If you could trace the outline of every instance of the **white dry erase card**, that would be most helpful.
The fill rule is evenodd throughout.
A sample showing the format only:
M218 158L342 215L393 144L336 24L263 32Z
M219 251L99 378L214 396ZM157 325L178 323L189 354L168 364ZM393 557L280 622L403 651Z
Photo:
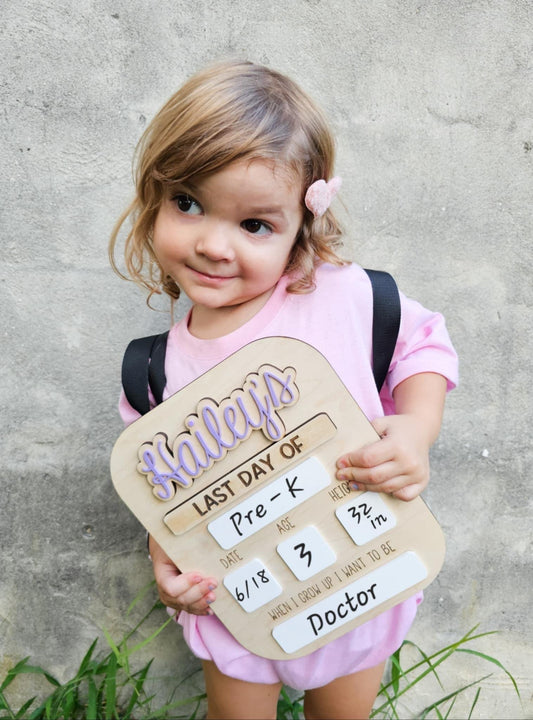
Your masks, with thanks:
M182 571L197 571L220 579L212 609L240 643L258 655L275 659L286 659L307 654L398 603L429 584L439 572L444 558L444 538L439 525L421 498L405 503L384 494L351 491L347 483L335 480L336 460L344 453L377 439L377 434L326 359L313 347L294 339L274 337L250 343L129 426L118 439L111 457L111 478L120 497Z

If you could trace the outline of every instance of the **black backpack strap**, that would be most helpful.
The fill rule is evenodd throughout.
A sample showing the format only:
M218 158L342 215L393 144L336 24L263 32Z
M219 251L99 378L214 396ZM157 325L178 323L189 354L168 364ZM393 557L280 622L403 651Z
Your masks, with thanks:
M380 391L385 380L394 351L399 331L401 316L401 307L398 289L394 279L388 272L365 269L371 281L373 294L373 317L372 340L373 372L378 392Z
M150 389L157 405L162 402L162 396L166 381L164 365L168 335L168 331L160 334L132 340L127 347L124 356L122 366L122 383L126 398L131 406L141 414L147 413L150 409L149 393Z

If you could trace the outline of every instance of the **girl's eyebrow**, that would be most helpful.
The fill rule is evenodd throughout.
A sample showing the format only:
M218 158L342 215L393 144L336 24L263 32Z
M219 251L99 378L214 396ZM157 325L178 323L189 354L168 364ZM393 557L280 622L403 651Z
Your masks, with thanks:
M193 182L185 180L175 184L176 187L186 192L190 191L194 193L198 193L198 186L193 183Z
M274 215L282 217L285 217L285 213L284 209L282 205L274 205L272 206L264 206L250 207L249 210L252 214L261 216L262 215Z

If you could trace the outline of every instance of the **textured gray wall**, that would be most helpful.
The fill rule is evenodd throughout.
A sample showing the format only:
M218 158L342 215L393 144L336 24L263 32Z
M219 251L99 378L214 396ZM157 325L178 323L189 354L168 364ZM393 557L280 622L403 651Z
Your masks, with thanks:
M140 528L114 494L108 472L108 456L121 427L116 409L121 354L129 338L166 328L168 316L147 310L141 292L115 277L107 265L106 244L112 224L131 194L131 152L148 119L189 74L212 60L232 56L263 62L294 76L324 106L337 132L349 255L363 264L391 270L407 293L444 312L462 362L461 387L450 396L443 432L433 452L433 480L426 497L447 533L448 551L445 568L428 591L411 637L430 652L480 623L480 629L501 631L478 647L502 660L521 682L524 711L513 697L508 679L497 669L485 686L474 717L513 718L532 714L531 525L531 360L531 204L533 155L532 86L533 5L528 0L417 0L271 0L222 0L215 2L124 0L2 0L0 29L1 239L2 372L0 382L4 452L1 501L0 674L26 654L65 680L103 626L116 635L132 624L124 610L150 577ZM159 671L179 679L197 667L173 627L158 640ZM474 679L489 670L468 658L451 672L451 682Z

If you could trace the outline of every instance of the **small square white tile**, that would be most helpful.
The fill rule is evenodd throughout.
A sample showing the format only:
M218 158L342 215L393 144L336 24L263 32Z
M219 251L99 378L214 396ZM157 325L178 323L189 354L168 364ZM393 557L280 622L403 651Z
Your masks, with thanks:
M225 576L223 583L230 593L246 612L252 612L282 593L282 588L264 564L257 558Z
M301 531L292 535L277 546L277 551L297 578L302 581L307 579L334 563L336 559L336 554L323 538L317 529L313 526L308 526Z
M372 492L365 492L338 508L335 514L356 545L363 545L378 537L392 528L396 526L396 518L379 494Z

